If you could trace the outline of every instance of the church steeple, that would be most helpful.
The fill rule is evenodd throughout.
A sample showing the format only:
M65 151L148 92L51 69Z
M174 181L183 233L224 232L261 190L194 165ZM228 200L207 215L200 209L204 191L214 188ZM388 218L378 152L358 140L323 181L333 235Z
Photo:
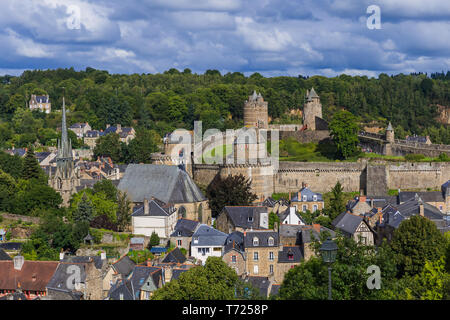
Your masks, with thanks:
M68 136L66 118L65 99L63 96L62 117L61 138L58 142L58 154L56 159L57 165L57 170L59 170L63 177L69 177L73 168L73 162L71 142Z

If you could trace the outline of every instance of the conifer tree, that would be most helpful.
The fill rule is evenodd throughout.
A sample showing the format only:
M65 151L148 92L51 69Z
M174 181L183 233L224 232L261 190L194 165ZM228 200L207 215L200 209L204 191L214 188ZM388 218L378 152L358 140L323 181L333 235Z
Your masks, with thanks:
M26 180L42 178L43 174L42 170L39 166L39 164L35 156L33 149L29 147L24 158L22 170L22 175L21 173L22 178Z
M94 215L94 211L93 206L91 202L87 197L85 193L84 193L81 200L78 205L77 209L74 211L73 216L73 220L77 223L81 223L88 222L92 221Z

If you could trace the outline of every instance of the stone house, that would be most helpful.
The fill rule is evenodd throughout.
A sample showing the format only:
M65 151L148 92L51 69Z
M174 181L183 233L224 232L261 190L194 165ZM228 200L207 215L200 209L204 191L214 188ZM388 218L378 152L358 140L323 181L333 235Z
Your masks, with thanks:
M135 300L150 300L153 292L164 285L164 281L162 273L162 268L153 266L136 266L133 271L130 279L132 286L132 294Z
M363 216L356 215L349 212L343 212L337 217L333 220L332 224L334 228L341 231L344 236L351 237L357 242L367 245L374 245L374 235L372 230L368 224L364 219Z
M306 212L308 209L310 212L314 212L318 210L322 210L324 207L324 203L323 199L322 194L311 191L305 183L302 183L303 187L300 191L294 194L291 199L291 206L295 207L297 211Z
M268 197L265 199L263 198L261 203L257 205L267 207L269 212L279 213L285 211L289 206L289 201L285 199L282 198L278 200L274 200L272 197Z
M49 95L42 95L44 96L38 95L31 95L31 97L29 103L29 107L31 111L36 110L47 113L48 115L51 111L51 103L49 97Z
M194 258L201 261L204 265L208 257L221 257L224 249L225 242L228 236L228 235L207 225L201 224L195 232L192 237L191 248L191 253Z
M160 239L168 240L170 235L174 230L177 219L176 210L174 206L170 204L167 204L155 198L150 201L144 198L144 205L135 207L131 216L132 218L132 230L133 234L142 235L150 237L154 231L158 235Z
M158 199L165 203L171 203L177 210L178 214L178 218L185 218L198 221L205 224L211 225L211 211L209 207L207 199L185 170L179 166L164 165L144 164L129 164L118 186L119 190L127 192L128 196L134 205L143 205L144 198L149 199L153 197Z
M283 246L281 251L280 249L278 256L278 261L275 275L274 279L275 283L281 284L283 282L285 274L291 269L300 264L301 261L303 261L303 256L302 251L300 246Z
M130 127L122 127L121 124L117 124L114 126L109 125L111 124L107 124L104 133L105 135L110 133L114 133L119 134L119 138L121 142L128 144L131 140L135 138L136 134L134 128Z
M76 134L77 138L82 139L85 135L87 132L92 130L91 126L86 122L84 123L75 123L70 126L69 129L70 130L74 132Z
M244 232L244 242L246 262L246 274L250 276L273 276L276 274L277 270L278 253L280 249L279 238L278 232L271 230L256 230L254 231L248 231Z
M170 235L170 242L175 245L179 248L184 248L191 256L191 245L192 237L195 232L200 224L198 221L181 218L182 219L178 219L173 231Z
M222 257L223 261L236 272L238 276L244 275L245 271L246 258L244 244L244 234L241 232L235 231L228 236L225 243L223 256Z
M145 238L141 237L134 237L130 239L130 249L135 250L144 250L145 248Z
M89 130L85 132L83 140L84 142L84 144L88 145L90 149L94 149L96 145L97 141L100 137L104 135L104 133L103 131L95 130Z
M225 233L231 233L235 231L243 232L247 230L254 229L268 229L268 212L267 207L245 206L225 206L224 208L218 216L216 220L216 225L217 229Z

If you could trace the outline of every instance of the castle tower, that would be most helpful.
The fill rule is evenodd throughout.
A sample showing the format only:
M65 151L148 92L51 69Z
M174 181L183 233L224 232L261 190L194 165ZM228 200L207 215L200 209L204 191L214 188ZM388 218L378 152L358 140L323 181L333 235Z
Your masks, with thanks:
M80 185L80 180L74 167L74 162L72 152L71 141L68 137L66 119L65 100L63 96L62 121L62 133L61 138L58 142L58 149L56 159L56 172L54 176L49 176L49 185L62 195L63 202L63 206L68 206L71 195L76 193L76 187Z
M315 91L313 87L310 92L307 90L306 98L306 102L304 106L303 113L303 124L307 126L307 129L312 131L316 130L316 117L322 118L322 106L320 102L320 98Z
M244 106L244 127L254 127L262 129L268 129L268 102L265 101L260 93L258 95L255 90L253 93L245 103Z
M390 143L394 143L395 139L394 132L394 130L392 126L390 121L386 130L386 140Z

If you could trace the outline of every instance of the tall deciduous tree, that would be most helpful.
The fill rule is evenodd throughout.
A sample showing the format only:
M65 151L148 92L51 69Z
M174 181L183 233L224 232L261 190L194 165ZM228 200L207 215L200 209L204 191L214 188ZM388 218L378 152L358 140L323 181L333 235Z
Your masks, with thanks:
M358 151L358 132L359 128L358 126L356 117L351 113L345 110L337 112L334 116L332 120L329 125L330 133L333 141L336 146L337 154L338 157L345 159L355 155Z
M340 214L345 211L345 204L343 192L343 188L340 182L338 181L331 191L332 192L332 196L330 200L330 206L328 210L330 218L333 220L335 218Z
M120 230L120 231L124 231L127 229L131 222L131 202L128 197L127 193L125 192L118 191L117 196L118 207L117 210L117 223ZM158 241L159 243L159 238Z
M402 222L398 228L394 232L391 244L393 250L396 254L399 272L399 275L415 275L421 272L425 264L426 260L433 262L438 260L445 255L446 243L444 236L440 232L432 221L419 215L416 215Z
M253 201L257 199L257 195L251 192L251 183L250 179L246 179L242 174L234 176L230 175L223 179L219 175L214 179L208 187L206 192L213 215L216 216L220 213L225 206L243 206L250 205Z

